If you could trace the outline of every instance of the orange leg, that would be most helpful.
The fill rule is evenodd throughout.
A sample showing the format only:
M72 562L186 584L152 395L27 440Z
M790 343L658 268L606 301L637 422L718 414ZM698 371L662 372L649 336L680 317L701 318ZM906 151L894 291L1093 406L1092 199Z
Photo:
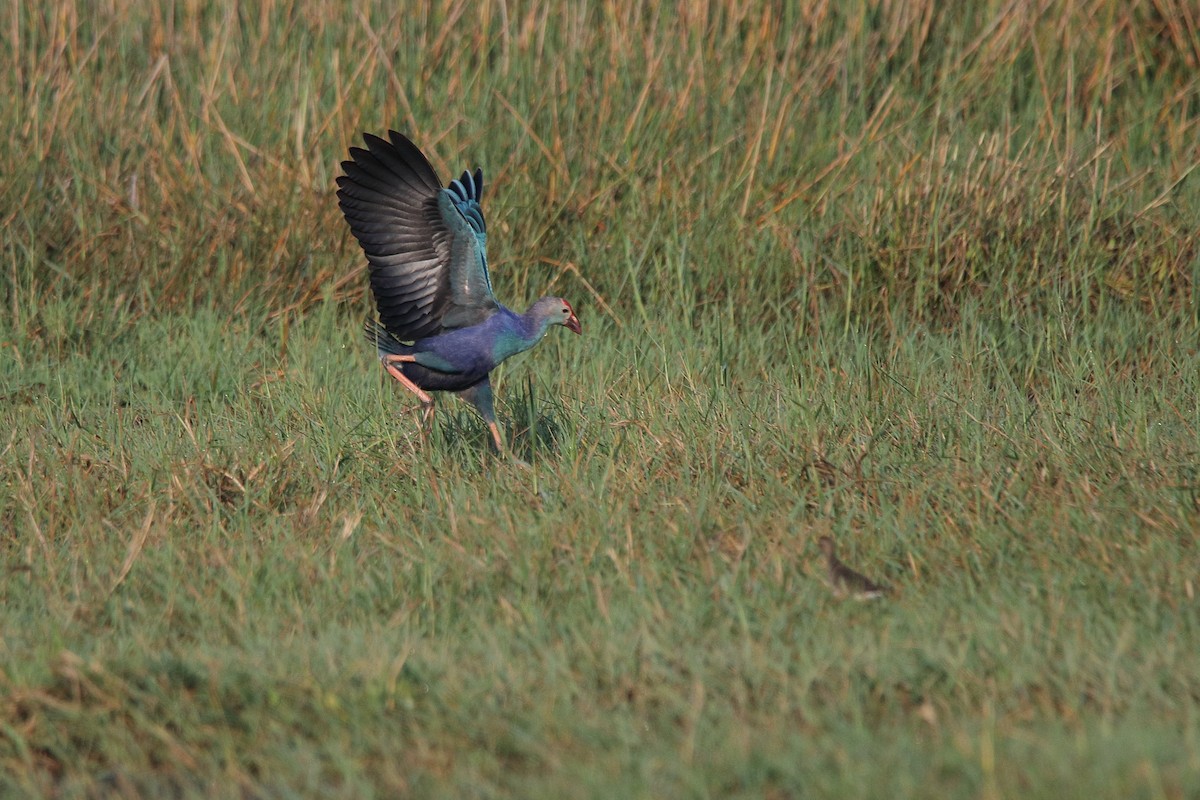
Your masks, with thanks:
M419 387L402 373L394 364L408 362L415 362L415 357L408 355L389 354L381 358L385 370L402 385L417 396L421 403L422 409L421 429L423 434L432 423L434 412L434 402L431 396Z
M497 452L503 455L506 451L496 422L492 421L486 423L491 433Z
M491 433L498 456L506 457L510 462L524 469L530 469L529 464L517 456L510 450L505 447L497 424L494 420L485 422Z

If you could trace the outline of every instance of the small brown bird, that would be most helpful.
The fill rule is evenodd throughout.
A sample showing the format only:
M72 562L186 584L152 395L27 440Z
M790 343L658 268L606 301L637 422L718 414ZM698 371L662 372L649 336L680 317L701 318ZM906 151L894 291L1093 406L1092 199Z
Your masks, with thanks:
M851 569L837 558L833 540L826 535L819 538L819 546L826 558L827 574L827 582L834 595L840 598L852 597L862 601L883 598L889 592L888 588L875 583L863 575Z

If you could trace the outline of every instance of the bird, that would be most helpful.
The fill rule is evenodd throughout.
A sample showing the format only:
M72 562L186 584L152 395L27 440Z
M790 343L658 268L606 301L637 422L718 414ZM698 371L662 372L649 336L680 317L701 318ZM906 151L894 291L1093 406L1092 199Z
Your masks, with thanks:
M497 452L506 452L494 411L490 373L503 361L536 345L554 324L581 335L581 324L571 304L561 297L540 297L522 315L499 303L493 293L487 258L487 227L481 203L484 185L482 169L467 171L444 187L422 150L403 134L389 129L387 139L364 132L365 148L352 147L337 179L339 208L368 260L370 285L378 316L363 326L367 339L375 348L384 370L420 401L422 434L432 425L435 404L429 392L453 392L473 406L486 424Z
M835 596L841 598L852 597L858 600L867 600L884 598L889 591L887 587L875 583L865 576L853 570L838 559L834 542L828 535L819 538L819 546L826 559L827 581Z

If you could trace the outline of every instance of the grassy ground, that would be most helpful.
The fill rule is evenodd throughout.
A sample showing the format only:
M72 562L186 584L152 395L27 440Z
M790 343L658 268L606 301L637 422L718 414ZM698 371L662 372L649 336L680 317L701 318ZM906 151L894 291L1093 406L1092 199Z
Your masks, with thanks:
M1192 797L1200 793L1200 370L1198 364L1200 45L1194 8L1184 3L775 4L581 5L541 1L353 9L284 1L233 12L216 3L9 4L1 14L0 264L0 793L6 796L483 797ZM481 423L446 400L431 440L418 438L410 399L382 374L358 333L370 309L360 255L338 214L332 179L359 131L405 130L427 149L443 176L480 163L487 173L493 278L502 300L518 306L549 290L574 300L586 338L556 335L498 373L499 416L528 471L489 456ZM848 561L897 589L888 604L838 603L821 584L816 538L834 535Z

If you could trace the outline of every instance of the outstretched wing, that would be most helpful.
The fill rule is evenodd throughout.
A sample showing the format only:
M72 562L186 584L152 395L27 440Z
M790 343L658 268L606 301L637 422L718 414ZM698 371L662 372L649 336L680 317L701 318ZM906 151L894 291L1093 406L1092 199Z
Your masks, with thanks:
M341 163L345 174L337 179L339 204L350 228L369 260L371 286L380 318L387 331L400 340L409 341L485 321L498 307L491 288L486 259L486 226L480 204L483 172L467 173L444 190L429 161L411 141L395 131L389 131L390 141L365 133L367 149L350 148L351 160Z

